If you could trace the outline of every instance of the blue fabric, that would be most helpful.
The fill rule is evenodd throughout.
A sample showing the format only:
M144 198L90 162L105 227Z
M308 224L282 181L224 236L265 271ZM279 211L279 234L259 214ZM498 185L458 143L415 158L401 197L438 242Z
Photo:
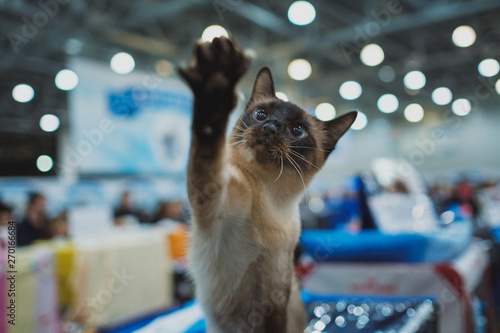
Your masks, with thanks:
M472 225L468 222L461 222L452 224L437 231L426 233L402 234L395 235L389 234L384 234L377 230L363 230L356 234L351 234L344 231L332 230L306 230L301 233L300 241L306 251L317 261L354 261L361 262L365 261L376 262L442 262L451 260L461 253L468 245L472 237Z
M491 232L496 243L500 244L500 228L495 228L491 230Z
M470 222L454 223L438 231L424 234L405 234L395 235L383 234L376 230L364 230L355 235L335 230L303 230L300 240L306 251L318 261L350 261L395 262L442 262L451 260L462 252L468 245L472 236L472 228ZM397 296L370 296L354 295L350 296L316 295L303 292L302 297L306 304L315 301L334 301L349 298L378 300L397 301ZM150 323L154 318L144 320L113 331L113 333L129 333ZM201 320L189 329L185 333L205 333L205 321ZM492 231L496 238L500 243L500 228ZM192 306L195 302L188 302L182 308ZM421 296L427 298L431 297Z
M425 295L425 294L406 296L408 295L362 295L358 294L354 295L337 295L319 294L311 293L305 290L301 290L301 297L303 301L306 305L313 302L337 302L342 300L350 302L360 302L369 300L376 303L381 303L385 302L390 303L395 303L408 301L410 298L416 302L423 301L427 299L433 300L437 299L435 295Z
M202 319L195 324L189 329L184 333L205 333L206 328L205 325L205 321L206 320Z

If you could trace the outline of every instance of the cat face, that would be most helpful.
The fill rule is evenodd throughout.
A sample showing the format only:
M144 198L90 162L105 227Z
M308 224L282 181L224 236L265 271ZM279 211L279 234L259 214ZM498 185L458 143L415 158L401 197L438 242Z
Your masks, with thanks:
M231 135L231 143L232 149L242 151L248 162L255 162L274 173L276 168L292 170L305 177L311 176L321 168L329 154L334 148L337 141L347 130L355 120L356 112L349 113L329 122L322 122L295 104L281 100L276 97L271 74L268 68L263 68L258 74L251 99L235 126Z
M281 166L282 158L286 164L299 160L303 162L308 161L312 163L317 163L316 148L322 148L317 145L318 129L314 119L297 105L274 98L272 99L260 101L249 105L240 119L240 124L235 127L235 135L239 134L244 136L244 145L253 151L253 155L256 162L264 165L273 164L277 164Z

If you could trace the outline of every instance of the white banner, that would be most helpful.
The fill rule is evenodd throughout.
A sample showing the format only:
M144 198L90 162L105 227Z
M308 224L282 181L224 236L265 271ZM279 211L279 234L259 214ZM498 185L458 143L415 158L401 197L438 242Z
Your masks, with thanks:
M59 162L63 164L63 169L71 168L81 174L121 174L166 175L184 174L189 150L192 96L188 88L178 80L162 78L151 73L136 70L130 74L122 75L113 72L107 64L76 58L71 61L70 68L76 72L79 78L79 84L70 94L70 144L63 148L63 155Z

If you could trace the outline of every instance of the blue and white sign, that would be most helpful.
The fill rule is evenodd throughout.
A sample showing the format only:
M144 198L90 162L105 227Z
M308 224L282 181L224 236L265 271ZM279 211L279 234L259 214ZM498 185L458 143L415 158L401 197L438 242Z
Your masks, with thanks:
M148 175L179 175L184 174L187 162L189 149L192 94L186 86L178 80L162 78L150 72L137 71L124 75L115 73L105 64L78 58L71 61L71 67L79 76L79 86L70 93L70 143L63 148L63 155L60 162L64 168L72 168L81 174L125 174Z

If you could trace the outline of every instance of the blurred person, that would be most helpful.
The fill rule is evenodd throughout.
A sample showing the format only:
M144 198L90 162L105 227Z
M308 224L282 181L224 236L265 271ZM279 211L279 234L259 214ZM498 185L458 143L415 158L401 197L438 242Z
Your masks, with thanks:
M46 213L46 198L41 193L32 193L29 198L27 207L25 211L25 214L21 221L17 226L17 242L18 246L23 246L28 245L37 240L49 238L47 227L48 227Z
M132 197L130 192L126 191L122 194L118 208L114 211L115 223L116 225L129 224L133 218L133 220L138 220L135 222L144 222L150 220L145 214L138 210L133 207L132 202Z
M470 204L472 201L474 197L474 190L472 186L466 179L460 181L455 185L454 194L454 200L460 204Z
M68 236L68 227L67 214L64 212L49 220L48 227L49 234L51 238L59 238L63 237L63 238Z
M131 215L135 215L136 213L131 204L131 194L128 192L124 192L121 197L120 202L118 207L115 211L115 216Z
M445 184L436 183L430 187L430 195L439 212L441 213L446 211L447 207L450 202L453 195L453 189L449 186Z
M12 212L12 208L9 206L1 202L0 203L0 226L4 226L8 225L8 222L13 220Z
M183 207L181 201L159 201L157 209L153 217L152 221L165 232L168 240L168 249L170 258L176 263L177 269L174 270L174 296L177 303L182 304L189 300L193 299L194 295L194 288L190 277L186 274L187 256L187 252L189 241L189 230L187 226L184 222L183 211Z
M409 191L405 183L402 179L398 178L392 182L386 187L386 191L388 192L397 193L409 193Z
M165 219L169 219L181 222L185 222L183 214L183 207L182 202L178 201L162 201L158 203L158 207L153 220L155 222Z
M453 194L448 205L450 206L457 205L460 209L460 214L467 218L471 216L477 216L478 212L478 205L476 201L476 195L475 190L473 186L470 181L466 179L462 179L456 183L453 189Z

